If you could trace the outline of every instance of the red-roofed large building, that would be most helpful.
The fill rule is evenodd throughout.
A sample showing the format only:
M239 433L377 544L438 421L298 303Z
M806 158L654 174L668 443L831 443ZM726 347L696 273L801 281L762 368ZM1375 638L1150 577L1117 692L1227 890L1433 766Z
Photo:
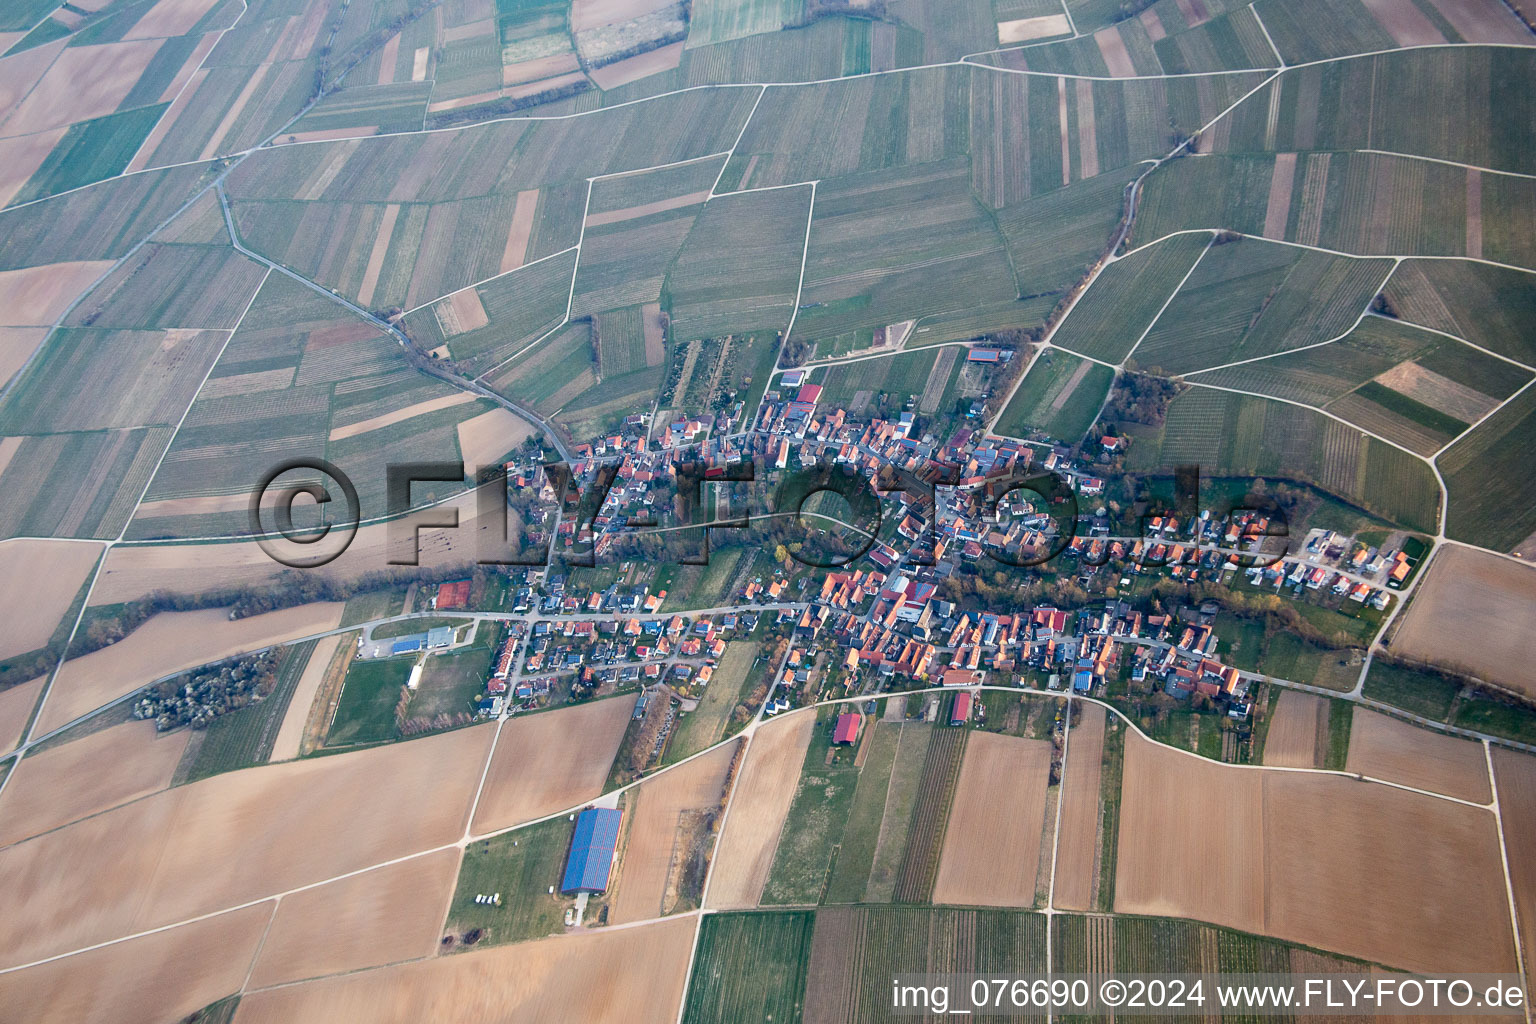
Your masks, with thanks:
M855 713L843 713L838 716L833 733L833 744L851 744L856 741L861 721L861 716Z
M797 402L813 405L818 401L822 390L822 386L808 384L801 387L798 391L795 400Z

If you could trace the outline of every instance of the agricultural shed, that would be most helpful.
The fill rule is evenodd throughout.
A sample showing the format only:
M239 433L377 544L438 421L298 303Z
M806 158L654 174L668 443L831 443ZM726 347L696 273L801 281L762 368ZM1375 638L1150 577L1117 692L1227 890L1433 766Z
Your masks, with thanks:
M833 743L850 744L857 739L861 716L855 713L843 713L838 716L834 729L833 738Z
M972 696L970 692L966 691L955 694L950 720L950 725L963 725L969 718L971 710Z
M562 893L588 892L597 893L606 891L623 813L617 809L589 808L582 811L578 816L561 888Z

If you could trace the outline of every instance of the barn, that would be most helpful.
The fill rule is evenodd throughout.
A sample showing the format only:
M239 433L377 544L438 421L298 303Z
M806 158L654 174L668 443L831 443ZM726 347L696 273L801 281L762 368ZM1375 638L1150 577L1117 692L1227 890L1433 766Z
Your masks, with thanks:
M860 714L852 713L843 713L838 716L833 733L833 744L852 744L857 739L861 718Z
M955 694L950 719L950 725L963 725L969 720L972 702L972 694L966 690Z
M605 891L608 884L623 812L615 809L588 808L578 814L561 889L562 893L599 893Z

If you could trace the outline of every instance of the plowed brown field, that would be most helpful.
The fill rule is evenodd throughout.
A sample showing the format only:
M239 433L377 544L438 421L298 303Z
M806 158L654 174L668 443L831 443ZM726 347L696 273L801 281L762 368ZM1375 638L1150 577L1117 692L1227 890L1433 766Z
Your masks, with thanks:
M815 720L814 712L790 714L760 726L753 735L720 838L705 904L717 908L756 907L768 876L780 833L795 792L795 783L811 738Z
M967 743L957 789L946 830L933 897L935 903L965 905L1027 907L1035 904L1052 748L1049 742L976 731Z

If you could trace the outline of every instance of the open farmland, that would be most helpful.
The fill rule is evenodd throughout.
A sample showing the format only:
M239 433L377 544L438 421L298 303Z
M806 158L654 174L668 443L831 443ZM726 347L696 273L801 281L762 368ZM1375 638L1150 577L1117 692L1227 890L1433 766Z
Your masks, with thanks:
M1536 758L1497 747L1491 751L1491 756L1507 851L1528 850L1536 840ZM1525 954L1525 967L1528 974L1536 964L1536 865L1529 857L1509 856L1508 863L1512 891L1520 924L1522 948Z
M1115 900L1116 912L1189 917L1412 970L1444 969L1448 962L1470 969L1511 969L1514 958L1494 817L1486 811L1435 798L1335 776L1219 766L1134 737L1127 740ZM1198 874L1168 873L1166 864L1198 859L1206 868ZM1373 886L1362 887L1353 868L1360 864L1372 864Z
M715 834L713 826L726 799L725 783L738 752L739 741L718 748L645 781L632 791L623 851L619 859L618 876L609 917L614 924L647 920L697 905Z
M36 727L38 735L49 732L106 703L175 672L312 633L323 632L336 626L343 606L339 601L291 608L231 621L227 609L217 608L156 614L120 642L65 662L57 674Z
M740 727L746 715L734 714L755 683L754 675L759 679L774 671L771 665L759 663L759 643L740 642L729 644L696 708L678 723L675 734L669 741L666 754L669 761L675 761L713 745L725 736L728 730ZM755 713L757 707L753 706L748 709Z
M1534 697L1529 668L1536 625L1536 569L1507 558L1455 544L1445 544L1436 553L1407 610L1390 646L1394 655L1439 664L1454 670L1466 672Z
M621 739L629 723L633 702L622 697L526 716L508 722L503 726L486 777L471 829L476 834L484 834L573 807L600 794Z
M753 1019L769 1021L800 1020L805 992L807 965L811 949L814 915L808 911L711 914L703 919L682 1024L710 1024L714 1022Z
M1281 691L1273 703L1263 749L1263 763L1267 766L1314 768L1321 767L1326 748L1329 711L1329 701L1324 697L1287 689Z
M1480 743L1415 726L1386 715L1358 707L1354 708L1346 770L1479 803L1491 801L1487 766Z
M248 984L255 988L430 956L437 947L442 913L458 864L457 850L440 850L423 856L392 864L284 897L277 909Z
M965 310L978 304L1010 302L1020 296L1004 240L992 218L970 193L968 167L963 160L950 161L849 176L821 184L816 191L800 313L795 325L795 336L813 339L889 325L918 316Z
M1067 317L1051 340L1057 347L1105 361L1122 361L1153 323L1165 302L1169 301L1184 278L1206 250L1209 239L1197 234L1177 236L1154 244L1109 265Z
M773 854L795 791L784 782L804 760L816 720L815 712L800 712L760 727L753 735L718 842L706 903L713 908L754 907L759 901L771 867Z
M62 1024L111 1024L130 1019L175 1019L192 1013L240 989L273 912L273 904L266 902L19 971L0 975L0 996L10 1012L23 1013L29 1020Z
M781 330L787 328L797 290L811 191L808 187L720 196L709 201L698 215L668 274L666 289L670 297L673 337L678 340L711 337L769 328Z
M964 728L950 728L935 733L927 749L905 849L897 876L893 899L899 903L929 902L932 898L939 870L940 853L943 846L969 734Z
M1078 442L1092 424L1107 395L1115 374L1114 370L1063 351L1046 350L1039 355L1028 371L1022 384L997 421L996 429L1001 433L1012 436L1027 436L1034 431L1071 444Z
M0 643L0 661L48 646L61 620L74 602L101 554L97 545L42 541L18 540L0 544L0 578L29 583L25 588L0 594L0 617L6 624Z
M1134 465L1150 469L1198 462L1207 474L1291 478L1318 485L1369 511L1417 529L1431 529L1437 514L1437 485L1427 465L1419 459L1310 409L1252 396L1198 387L1179 395L1170 404L1164 428L1155 436L1140 439L1130 455Z
M1094 907L1101 820L1101 796L1106 718L1106 710L1099 704L1076 702L1073 707L1080 710L1080 716L1070 729L1059 799L1060 830L1054 865L1053 906L1064 909L1088 910Z
M29 681L17 684L0 691L0 753L7 753L22 741L24 733L46 682L46 677L40 677Z
M1536 362L1536 278L1536 273L1466 261L1406 260L1394 272L1383 292L1394 311L1404 320L1460 337L1481 347L1529 365Z
M1338 338L1352 327L1392 268L1390 262L1346 259L1251 239L1211 247L1134 353L1138 365L1174 374L1277 353Z
M264 990L244 996L235 1019L239 1024L287 1024L295 1020L325 1020L345 1024L413 1024L422 1020L451 1018L470 1024L554 1019L599 1020L620 1016L638 1024L670 1024L678 1017L696 925L691 919L552 938Z
M1008 910L907 907L823 908L816 913L805 999L805 1024L868 1024L890 1018L890 977L902 973L972 973L1011 972L1020 974L1045 970L1045 917L1034 913Z
M1029 907L1036 903L1036 886L1046 814L1046 787L1052 754L1049 742L978 732L966 745L954 803L945 836L933 898L936 903L967 905Z
M0 926L6 965L17 964L314 883L457 840L465 827L469 806L485 762L494 727L484 726L361 752L247 769L166 791L1 850L11 911ZM217 873L201 869L212 862L225 866Z
M1446 531L1452 537L1503 551L1514 549L1536 530L1536 504L1531 501L1530 479L1526 469L1536 445L1536 390L1528 386L1440 455L1436 460L1449 492Z
M17 764L0 797L0 846L8 845L167 788L186 747L191 732L184 729L166 736L157 736L152 722L127 722L57 746L31 753Z
M875 407L879 400L893 402L897 412L904 401L925 395L940 360L948 350L926 349L921 351L895 354L829 366L821 380L823 391L821 401L846 408L853 414ZM944 359L950 369L940 379L939 393L947 393L964 360L954 356Z

